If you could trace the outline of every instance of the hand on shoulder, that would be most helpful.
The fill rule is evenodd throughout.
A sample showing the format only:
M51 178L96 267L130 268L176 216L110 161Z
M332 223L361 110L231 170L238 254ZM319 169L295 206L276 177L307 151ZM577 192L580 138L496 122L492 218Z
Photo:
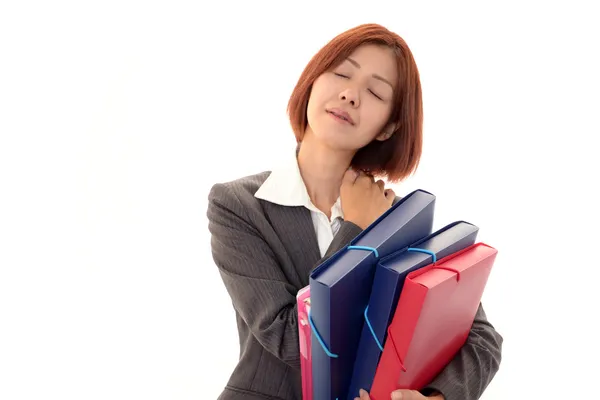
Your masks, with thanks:
M362 171L357 171L353 169L348 169L344 175L340 189L340 193L341 205L345 220L354 223L363 229L367 228L371 224L392 206L396 196L392 189L386 189L382 180L375 181L373 177Z

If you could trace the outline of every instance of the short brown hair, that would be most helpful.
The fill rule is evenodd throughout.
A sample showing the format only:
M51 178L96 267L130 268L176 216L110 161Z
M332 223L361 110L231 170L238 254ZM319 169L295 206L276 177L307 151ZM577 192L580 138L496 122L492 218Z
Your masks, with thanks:
M422 148L423 109L420 76L412 53L403 39L397 34L378 24L363 24L348 30L335 37L320 50L309 62L302 73L289 100L287 111L298 143L301 141L308 124L306 112L312 85L319 76L343 62L355 49L364 44L375 44L390 47L396 55L398 74L398 84L395 93L394 105L389 122L396 123L397 128L389 139L382 141L375 140L358 151L351 164L355 168L370 171L373 175L384 176L391 182L397 182L407 177L416 170L420 160Z

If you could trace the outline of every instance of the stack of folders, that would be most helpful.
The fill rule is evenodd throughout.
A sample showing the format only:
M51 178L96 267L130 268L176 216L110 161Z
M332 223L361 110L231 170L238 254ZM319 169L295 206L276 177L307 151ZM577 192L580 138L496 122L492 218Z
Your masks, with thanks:
M402 388L419 390L433 380L459 351L466 341L498 250L477 241L478 227L465 221L456 221L432 233L436 196L423 190L416 190L400 200L351 242L312 271L309 284L297 294L303 400L354 400L361 388L369 391L372 400L389 399L392 391Z

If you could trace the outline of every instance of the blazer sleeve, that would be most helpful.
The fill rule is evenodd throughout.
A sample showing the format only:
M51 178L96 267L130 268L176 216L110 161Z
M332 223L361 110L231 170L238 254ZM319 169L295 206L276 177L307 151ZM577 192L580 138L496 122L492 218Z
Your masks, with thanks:
M503 339L488 320L482 304L480 303L469 335L465 344L453 359L431 383L420 392L426 395L436 391L442 394L446 400L475 400L479 399L499 369L500 365Z
M250 221L245 208L233 191L225 184L217 184L210 190L207 217L208 215L212 255L235 309L248 326L252 333L266 350L293 368L300 369L299 342L297 320L296 288L288 282L282 270L280 263L271 248ZM343 221L326 254L312 269L346 245L361 232L361 228L351 222Z

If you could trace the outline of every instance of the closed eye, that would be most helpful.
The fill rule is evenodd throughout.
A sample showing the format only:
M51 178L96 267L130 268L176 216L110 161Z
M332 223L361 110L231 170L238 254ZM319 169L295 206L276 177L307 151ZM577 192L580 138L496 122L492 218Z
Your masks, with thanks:
M345 79L349 79L349 77L345 75L339 73L335 73L334 71L334 75ZM384 100L382 98L370 89L368 89L369 92L378 99L380 100Z
M369 89L369 92L378 99L380 100L384 100L374 92L373 91Z

